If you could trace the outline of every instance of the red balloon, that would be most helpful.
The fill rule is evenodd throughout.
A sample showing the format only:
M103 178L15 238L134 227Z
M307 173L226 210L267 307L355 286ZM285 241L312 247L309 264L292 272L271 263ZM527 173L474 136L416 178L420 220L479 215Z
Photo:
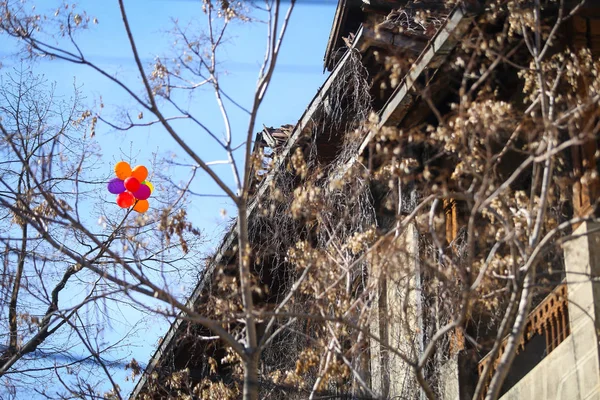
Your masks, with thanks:
M119 207L123 208L127 208L131 207L134 203L135 199L132 193L125 191L125 192L118 194L116 198L116 202Z
M130 178L125 179L124 184L125 188L132 193L137 191L140 187L140 183L139 180L133 177L128 177Z

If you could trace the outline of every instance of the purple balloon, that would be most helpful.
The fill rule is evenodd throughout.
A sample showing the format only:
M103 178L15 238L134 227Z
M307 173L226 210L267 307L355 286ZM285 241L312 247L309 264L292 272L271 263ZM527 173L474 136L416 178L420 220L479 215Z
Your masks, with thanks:
M138 190L133 193L136 199L141 200L145 200L149 198L151 194L150 188L146 185L145 184L141 184Z
M110 193L115 194L119 194L125 191L124 181L115 177L108 182L107 187Z

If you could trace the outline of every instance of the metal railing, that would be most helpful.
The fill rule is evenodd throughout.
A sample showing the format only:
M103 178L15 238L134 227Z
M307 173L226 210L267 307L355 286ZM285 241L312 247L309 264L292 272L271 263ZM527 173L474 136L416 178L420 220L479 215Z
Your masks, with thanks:
M517 355L524 352L529 342L537 335L541 335L545 337L545 353L541 355L540 359L544 358L569 336L570 332L568 314L568 308L567 287L564 283L555 288L529 315L527 319L524 333L517 348ZM487 377L487 382L481 398L485 396L491 378L496 369L500 359L505 350L508 338L507 336L503 341L497 356L493 361L489 353L478 363L478 371L480 378L489 362L493 362L493 366L489 369Z

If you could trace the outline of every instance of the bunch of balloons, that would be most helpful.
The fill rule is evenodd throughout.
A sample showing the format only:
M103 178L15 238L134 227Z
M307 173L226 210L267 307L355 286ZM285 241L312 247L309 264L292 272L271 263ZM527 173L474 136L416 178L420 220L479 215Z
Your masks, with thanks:
M119 161L114 168L116 178L111 179L108 183L107 187L110 193L117 195L116 200L117 205L122 208L128 208L132 206L134 210L140 213L146 212L149 208L149 204L148 200L154 188L152 184L146 180L148 175L148 171L146 167L141 165L136 166L132 169L130 165L124 161Z

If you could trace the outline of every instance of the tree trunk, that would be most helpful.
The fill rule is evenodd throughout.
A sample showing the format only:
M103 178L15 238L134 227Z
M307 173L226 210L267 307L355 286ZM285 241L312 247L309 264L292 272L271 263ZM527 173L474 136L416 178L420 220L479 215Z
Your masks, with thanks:
M243 394L243 400L258 400L259 396L259 389L258 372L260 353L256 351L250 355L247 359L244 364L244 371Z
M246 351L247 357L244 361L244 377L243 400L258 400L258 370L260 353L257 348L257 339L255 318L253 314L254 308L252 296L252 283L250 265L250 246L248 230L247 199L243 198L238 205L238 244L239 248L238 252L240 273L240 288L245 317L246 329Z

